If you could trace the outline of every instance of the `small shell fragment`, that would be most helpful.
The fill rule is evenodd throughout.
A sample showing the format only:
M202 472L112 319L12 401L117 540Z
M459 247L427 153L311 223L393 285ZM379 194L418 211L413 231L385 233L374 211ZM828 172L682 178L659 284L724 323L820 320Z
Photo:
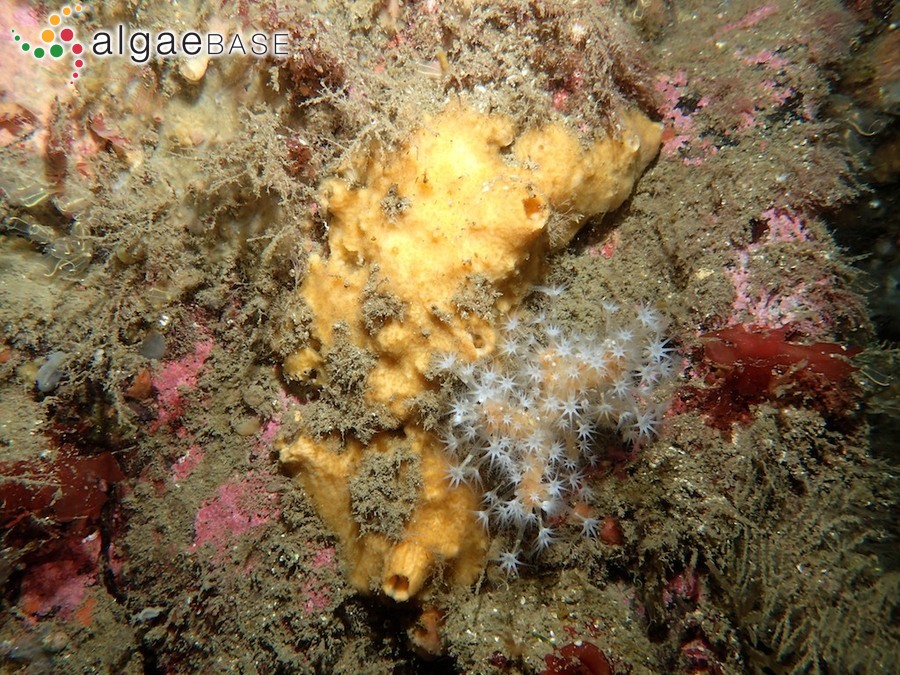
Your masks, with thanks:
M203 78L207 69L209 62L209 56L199 56L185 60L180 67L180 73L185 80L192 83L197 83Z

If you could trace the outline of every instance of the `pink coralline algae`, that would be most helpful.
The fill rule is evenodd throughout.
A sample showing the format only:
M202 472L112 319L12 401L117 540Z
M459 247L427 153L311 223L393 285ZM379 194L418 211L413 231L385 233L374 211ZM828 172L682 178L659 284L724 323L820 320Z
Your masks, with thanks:
M706 387L685 387L681 396L688 408L701 410L707 415L710 425L730 435L734 422L745 424L753 419L752 407L766 401L815 409L835 423L852 412L857 404L858 388L851 376L857 367L849 360L859 349L821 340L831 336L836 320L835 285L834 274L824 270L820 277L800 281L789 274L766 275L764 271L788 249L797 248L814 257L818 251L816 230L805 216L788 207L773 207L765 210L753 222L752 242L736 253L734 263L725 271L734 285L735 296L731 314L725 321L726 327L703 335L703 355L699 370L706 373Z
M596 244L590 246L585 250L590 257L601 257L607 259L611 259L614 255L619 245L620 239L619 231L617 230L611 233L602 241Z
M215 497L206 501L197 512L194 523L195 538L190 550L197 550L209 543L214 549L217 559L221 560L227 550L237 539L250 530L262 526L279 517L278 495L267 490L268 476L261 474L251 474L242 479L233 478L219 487Z
M736 56L740 57L744 64L750 66L760 65L765 66L777 72L785 70L792 62L771 50L761 50L749 56L745 56L741 50L737 50Z
M714 154L717 149L710 141L701 139L693 117L694 113L708 105L711 100L706 96L695 96L690 93L686 74L683 70L673 75L662 75L658 77L655 88L662 96L663 103L658 108L666 127L662 136L663 145L662 154L669 157L679 154L683 155L683 163L691 165L701 163L705 154ZM687 155L691 149L699 150L701 154Z
M787 110L793 102L803 102L802 108L795 113L801 120L812 120L816 112L809 101L800 96L796 88L787 83L797 77L797 66L789 59L781 55L778 49L766 49L750 54L741 49L736 49L734 55L745 67L759 72L759 75L748 74L748 92L751 96L753 107L752 111L746 111L741 114L741 128L760 126L761 120L756 113L775 113L780 110Z
M800 282L794 285L790 293L781 294L771 288L756 285L749 267L750 257L746 252L738 252L735 266L727 272L735 288L735 299L732 306L732 316L729 321L729 325L735 325L747 321L751 324L778 327L790 324L804 327L808 333L818 333L827 317L817 312L810 302L811 297L809 284Z
M306 614L312 614L326 610L332 601L333 589L331 585L323 580L335 574L337 565L334 547L328 546L316 551L310 566L311 572L308 577L301 585L300 590L301 594L300 605Z
M332 547L327 547L317 551L313 563L313 569L318 570L327 569L331 570L336 569L335 556L335 549Z
M698 571L691 569L687 569L678 573L669 580L663 590L663 601L667 607L671 607L678 603L694 605L702 600L703 592L703 579Z
M172 466L172 479L176 484L181 482L191 475L204 458L205 454L198 445L191 445L185 454L180 457Z
M763 234L755 241L736 253L734 264L727 269L726 273L734 285L735 295L731 316L727 322L729 326L745 323L776 328L790 324L808 334L813 335L821 333L830 323L829 315L817 300L816 286L822 286L824 291L830 283L828 278L810 282L791 283L784 291L769 284L757 282L751 270L751 260L756 256L763 255L772 247L785 244L802 244L812 241L813 236L804 217L782 208L770 208L762 213L758 222L764 229Z
M330 601L329 588L325 587L321 588L317 588L315 582L311 581L305 581L302 588L302 593L304 597L303 604L303 609L306 614L311 614L322 611L327 607Z
M209 339L196 343L193 353L179 359L165 362L153 377L153 385L157 392L158 416L155 428L165 425L171 426L181 417L187 406L186 394L196 389L199 375L211 353L214 342Z
M263 422L252 452L252 457L257 458L265 457L280 434L283 423L285 412L304 402L296 396L279 391L276 399L277 403L274 414Z
M716 37L726 34L735 30L745 30L754 26L761 21L776 13L778 8L773 4L766 4L748 13L738 20L727 24L716 30Z

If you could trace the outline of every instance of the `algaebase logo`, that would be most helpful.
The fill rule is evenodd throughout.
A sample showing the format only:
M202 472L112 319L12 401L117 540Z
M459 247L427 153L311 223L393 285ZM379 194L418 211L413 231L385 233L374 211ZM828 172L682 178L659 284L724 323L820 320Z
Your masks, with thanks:
M42 31L39 37L39 41L30 42L27 37L12 29L15 41L20 44L22 51L31 54L34 58L41 59L49 56L54 59L61 59L69 51L73 59L72 65L73 71L69 84L73 84L79 76L78 70L84 66L84 47L78 40L74 29L63 25L66 19L74 16L85 8L80 3L73 6L64 6L59 12L51 14L48 18L48 27Z
M64 21L87 9L82 4L64 7L48 17L49 26L40 33L40 41L32 42L12 28L15 41L20 43L21 50L40 60L48 56L54 59L62 59L68 50L73 58L70 84L74 84L79 75L78 70L84 67L88 50L95 59L113 56L127 57L135 64L142 64L153 58L190 57L203 56L211 58L237 55L257 57L285 58L289 56L289 32L266 33L256 32L250 34L188 31L181 34L168 30L157 33L140 30L133 31L121 24L113 30L99 30L87 39L88 47L77 40L74 29L63 25Z

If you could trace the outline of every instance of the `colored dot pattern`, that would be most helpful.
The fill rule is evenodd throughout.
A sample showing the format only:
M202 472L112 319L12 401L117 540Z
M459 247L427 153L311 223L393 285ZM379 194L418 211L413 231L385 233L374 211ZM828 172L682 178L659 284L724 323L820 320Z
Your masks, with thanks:
M22 36L12 29L15 42L19 43L23 52L30 52L36 59L41 59L48 55L56 59L63 57L66 51L66 45L60 43L71 43L68 50L77 57L85 51L83 45L77 42L73 42L76 38L74 30L68 27L62 27L63 17L69 17L82 11L83 7L80 3L73 6L65 6L57 13L52 13L48 18L49 26L60 27L58 31L48 28L43 29L40 34L40 40L48 47L36 46L32 49L32 44L24 40ZM76 58L73 64L76 69L82 68L85 64L84 58ZM79 72L73 72L71 78L70 85L79 77Z

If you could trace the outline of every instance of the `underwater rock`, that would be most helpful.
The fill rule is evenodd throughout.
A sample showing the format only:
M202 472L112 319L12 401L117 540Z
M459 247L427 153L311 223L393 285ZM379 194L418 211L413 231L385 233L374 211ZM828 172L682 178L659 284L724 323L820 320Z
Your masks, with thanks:
M36 385L39 391L43 393L49 393L55 389L64 375L64 371L63 366L68 358L66 352L57 351L50 354L37 373L36 381Z

